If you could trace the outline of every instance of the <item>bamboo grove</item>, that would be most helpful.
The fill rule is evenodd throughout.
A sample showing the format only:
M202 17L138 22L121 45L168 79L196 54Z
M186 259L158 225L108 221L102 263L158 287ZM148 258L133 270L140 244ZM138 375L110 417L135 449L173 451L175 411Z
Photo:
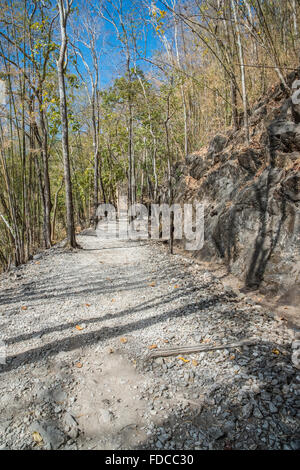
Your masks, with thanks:
M245 128L245 142L251 140L248 128L248 113L252 105L273 84L279 81L288 88L285 75L299 65L299 0L97 0L93 1L51 0L0 0L0 264L2 271L25 262L41 247L49 247L66 236L70 246L76 247L75 231L97 223L96 208L100 202L116 203L117 190L126 190L130 203L156 200L161 181L175 162L206 145L212 136L229 128ZM101 72L111 65L111 78L103 84Z

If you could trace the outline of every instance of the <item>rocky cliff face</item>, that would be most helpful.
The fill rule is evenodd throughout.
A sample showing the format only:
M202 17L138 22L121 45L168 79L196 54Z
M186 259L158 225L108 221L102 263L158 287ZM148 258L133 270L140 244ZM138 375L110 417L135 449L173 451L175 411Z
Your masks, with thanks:
M251 143L246 146L243 129L216 136L211 142L209 147L187 156L186 161L175 165L173 169L172 182L175 203L203 203L205 210L205 241L203 249L194 253L198 258L206 260L218 260L226 264L229 271L244 280L246 287L260 287L262 291L276 292L289 291L293 297L300 285L300 113L280 85L272 89L264 99L257 103L250 116ZM290 87L299 74L293 73L287 78ZM163 199L167 199L167 186L162 191Z

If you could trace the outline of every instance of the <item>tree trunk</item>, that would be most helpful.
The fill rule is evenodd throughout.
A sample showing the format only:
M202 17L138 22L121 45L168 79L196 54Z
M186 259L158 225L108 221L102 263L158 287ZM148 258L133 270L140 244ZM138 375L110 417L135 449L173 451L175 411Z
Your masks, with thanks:
M57 205L59 192L61 191L63 184L63 178L61 182L61 183L55 195L54 205L53 212L52 229L51 236L51 240L54 241L55 233L56 216L57 210Z
M237 41L239 54L241 74L242 88L243 105L244 113L244 121L245 135L246 141L248 144L250 139L249 130L248 116L247 101L247 97L245 77L244 55L243 50L241 39L240 29L238 21L235 0L231 0L232 8L234 17L234 21L237 35Z
M62 131L62 148L64 167L65 190L66 194L67 231L67 240L70 247L76 248L77 246L75 235L74 218L72 187L70 167L68 132L67 99L66 101L65 72L65 63L67 48L67 40L66 29L67 19L69 15L72 2L71 0L66 0L66 8L63 0L57 0L59 10L60 22L61 39L60 54L57 63L58 78L60 101L60 108Z
M41 149L43 165L43 183L44 181L43 189L44 195L43 199L44 207L44 222L43 231L45 243L45 248L50 248L51 244L51 199L50 180L49 176L48 153L48 141L47 130L43 111L40 111L40 121L42 133L42 147ZM38 103L39 109L42 104Z

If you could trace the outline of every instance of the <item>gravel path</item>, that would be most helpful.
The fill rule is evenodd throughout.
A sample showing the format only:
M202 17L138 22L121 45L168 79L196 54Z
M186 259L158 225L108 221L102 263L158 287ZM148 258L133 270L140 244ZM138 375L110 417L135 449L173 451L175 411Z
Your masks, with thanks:
M137 449L299 449L299 390L300 376L291 359L295 336L284 321L274 319L272 314L235 289L225 287L213 273L181 255L169 256L163 245L136 241L112 241L99 239L92 230L77 238L83 249L71 252L57 246L35 257L32 262L0 277L0 306L1 338L6 347L6 364L0 366L0 449ZM225 343L251 337L258 339L255 346L192 354L181 357L160 358L150 361L146 359L150 346L159 348L180 345Z

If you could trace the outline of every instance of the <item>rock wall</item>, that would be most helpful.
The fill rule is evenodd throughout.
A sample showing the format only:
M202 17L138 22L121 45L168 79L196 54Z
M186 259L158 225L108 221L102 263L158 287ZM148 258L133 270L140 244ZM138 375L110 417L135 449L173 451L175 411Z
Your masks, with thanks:
M250 116L250 126L251 140L249 145L245 145L244 133L243 129L216 136L207 148L187 156L186 161L175 165L172 172L173 202L182 204L199 202L205 205L205 240L203 248L194 255L204 260L218 260L226 264L229 271L244 280L246 286L272 292L290 291L292 295L300 286L300 114L285 90L279 85L271 90L265 98L257 103ZM288 78L289 86L299 76L299 72L291 74ZM162 200L167 200L167 183L161 191Z

